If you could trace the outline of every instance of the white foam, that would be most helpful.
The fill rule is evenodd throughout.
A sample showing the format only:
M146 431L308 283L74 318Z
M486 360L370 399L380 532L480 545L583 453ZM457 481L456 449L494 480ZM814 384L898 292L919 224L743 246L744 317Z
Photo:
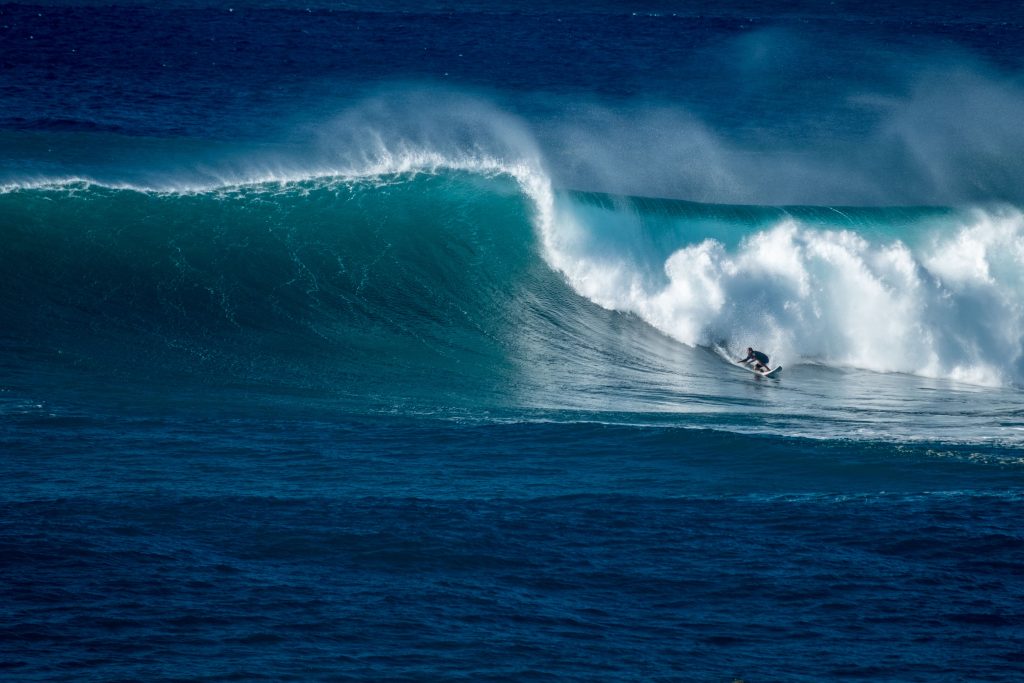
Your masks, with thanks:
M693 244L683 244L660 265L664 273L650 272L652 267L606 246L568 201L560 201L545 245L550 263L564 273L576 291L606 308L634 313L658 329L686 344L714 346L721 339L730 340L734 350L751 345L769 352L775 362L786 364L811 361L883 372L899 372L992 386L1022 383L1024 327L1024 216L1012 208L958 214L960 222L939 232L916 249L902 241L872 242L851 230L824 230L788 218L750 235L732 250L711 237Z

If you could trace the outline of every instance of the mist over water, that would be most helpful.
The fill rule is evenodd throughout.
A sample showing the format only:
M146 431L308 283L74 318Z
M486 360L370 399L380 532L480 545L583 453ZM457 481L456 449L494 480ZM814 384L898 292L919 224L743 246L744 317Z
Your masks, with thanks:
M745 95L767 109L757 120L746 121L708 110L699 93L674 100L640 94L626 99L569 98L551 94L517 94L430 82L408 82L377 86L347 102L324 96L304 113L299 109L284 113L289 130L271 128L248 142L190 141L184 147L163 145L159 139L96 135L6 133L4 185L67 173L95 176L105 182L140 182L168 187L255 181L277 176L308 177L336 170L361 171L388 158L430 155L448 160L484 157L542 165L559 188L729 204L865 206L952 205L1024 202L1024 134L1017 123L1024 115L1024 91L1019 74L986 66L966 56L959 64L946 55L900 76L888 89L849 82L815 93L779 86ZM798 83L807 75L793 74L786 78L757 76L754 81Z
M78 80L123 78L125 106L101 108L73 96L65 105L16 89L4 112L5 132L3 183L69 172L134 174L165 185L261 179L272 173L308 177L339 161L346 167L384 145L392 155L403 145L450 159L481 154L511 161L540 159L557 187L715 203L849 205L957 205L980 202L1021 202L1024 99L1021 57L1011 48L1020 9L991 10L997 18L945 17L923 7L867 8L829 15L807 7L781 13L751 6L715 7L694 4L685 11L597 4L583 16L566 7L521 3L507 9L521 14L522 32L499 44L450 39L450 31L479 23L481 31L508 19L477 8L452 18L428 6L406 17L360 2L336 12L312 7L305 30L325 39L333 31L347 40L312 54L296 51L299 33L275 34L266 23L295 12L280 2L274 12L246 8L208 14L221 40L195 34L186 8L171 12L178 24L156 23L169 40L193 45L187 62L173 51L139 69L128 68L131 54L146 53L134 35L112 43L102 61L88 50L91 33L119 20L116 10L92 18L92 29L71 10L43 12L8 10L4 54L26 79L48 79L60 86L73 72L47 67L81 44L86 57L71 57ZM274 36L248 56L273 87L254 92L251 80L230 66L229 44L249 45L253 35ZM366 75L377 32L394 39L383 48L396 59ZM563 29L575 25L588 30L588 40L574 45ZM659 47L657 60L646 60L642 36ZM74 132L85 132L101 149L75 140ZM188 65L194 78L175 80L175 71ZM213 100L218 87L238 94ZM416 21L415 37L405 37L411 21Z

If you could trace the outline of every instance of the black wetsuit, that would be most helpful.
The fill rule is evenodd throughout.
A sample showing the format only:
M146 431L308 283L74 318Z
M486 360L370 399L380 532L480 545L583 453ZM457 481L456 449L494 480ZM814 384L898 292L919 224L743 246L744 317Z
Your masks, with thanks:
M755 360L767 367L769 366L769 357L765 354L759 351L751 351L748 355L742 362L746 362L750 360Z

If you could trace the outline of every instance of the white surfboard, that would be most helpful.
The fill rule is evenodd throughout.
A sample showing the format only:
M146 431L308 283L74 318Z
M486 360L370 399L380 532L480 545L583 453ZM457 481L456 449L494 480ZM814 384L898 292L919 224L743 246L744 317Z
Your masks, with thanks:
M739 363L742 367L755 374L761 376L775 378L782 372L782 366L779 365L767 372L762 372L758 370L752 365L743 363Z

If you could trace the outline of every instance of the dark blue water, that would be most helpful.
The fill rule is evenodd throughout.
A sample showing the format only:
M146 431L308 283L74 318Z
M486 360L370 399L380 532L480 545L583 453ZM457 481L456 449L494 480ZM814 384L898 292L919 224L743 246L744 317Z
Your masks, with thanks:
M1024 18L1018 5L747 3L294 4L268 1L213 8L192 1L107 8L91 1L0 6L0 679L24 681L259 680L1019 681L1024 675L1024 212ZM731 363L753 344L785 368L777 380L756 376Z

